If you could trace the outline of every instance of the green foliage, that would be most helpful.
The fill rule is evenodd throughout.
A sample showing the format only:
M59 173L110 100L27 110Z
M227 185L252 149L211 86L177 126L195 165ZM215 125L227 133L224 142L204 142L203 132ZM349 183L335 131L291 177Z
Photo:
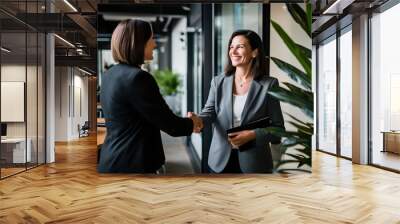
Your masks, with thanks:
M154 72L154 77L160 89L162 95L165 96L173 95L179 93L179 88L181 84L181 82L178 74L173 72L169 70L158 70Z
M279 68L287 74L289 78L299 84L299 86L284 82L282 87L277 87L271 90L269 94L283 102L285 102L298 108L311 120L314 114L313 109L313 93L311 90L312 84L311 61L311 50L295 42L277 22L271 21L272 26L290 51L295 57L302 67L302 70L280 59L273 57L270 58ZM311 167L311 148L312 143L311 139L313 134L314 124L302 121L293 116L288 114L292 121L288 121L297 131L287 131L282 128L272 127L267 128L266 131L284 138L280 148L281 153L290 159L282 159L278 164L278 171L284 173L291 171L311 172L301 167L306 166ZM311 38L311 24L312 14L310 1L306 0L306 10L294 3L287 3L286 5L289 12L292 17L301 27L307 35ZM283 168L287 164L296 164L296 168ZM286 150L291 147L290 153Z

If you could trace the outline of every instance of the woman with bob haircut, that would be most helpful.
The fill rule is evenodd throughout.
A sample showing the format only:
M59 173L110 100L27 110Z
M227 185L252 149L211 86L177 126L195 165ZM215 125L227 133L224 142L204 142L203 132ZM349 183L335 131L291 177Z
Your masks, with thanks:
M277 79L270 77L266 65L266 60L261 39L258 34L250 30L237 30L230 36L227 52L227 63L224 74L219 75L213 78L207 101L202 111L199 116L205 124L213 124L213 135L209 153L208 164L211 172L216 173L271 173L273 170L273 162L269 143L280 143L280 138L266 133L263 128L259 128L227 134L228 129L252 122L269 116L272 126L284 127L284 122L279 101L268 94L268 91L273 87L279 85ZM189 112L189 117L194 114Z
M174 115L162 97L158 87L152 75L141 69L141 65L147 60L153 60L152 50L156 47L150 23L140 20L124 20L119 23L112 34L111 45L112 55L117 64L113 66L103 75L100 98L105 120L107 131L104 143L101 149L98 170L102 173L156 173L166 161L161 140L160 129L172 136L188 136L194 131L199 131L203 125L197 117L183 118Z

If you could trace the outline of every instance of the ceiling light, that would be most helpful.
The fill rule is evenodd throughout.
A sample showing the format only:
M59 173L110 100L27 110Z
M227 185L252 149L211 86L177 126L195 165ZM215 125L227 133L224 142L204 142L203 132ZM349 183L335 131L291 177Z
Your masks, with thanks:
M56 34L53 35L68 45L74 48L75 48L75 45L74 45L70 42L60 36Z
M93 75L87 71L82 69L78 67L78 71L79 70L84 73L90 76Z
M63 0L73 11L78 12L78 10L67 0Z
M103 14L103 16L104 20L109 21L120 21L128 19L133 19L142 20L150 22L155 22L157 19L157 17L152 15L142 15L140 16L132 14Z
M344 9L353 3L356 0L337 0L326 9L324 11L322 14L342 14Z
M326 14L331 12L330 11L336 7L337 7L337 6L340 1L341 0L337 0L332 4L325 10L324 11L322 14Z
M191 11L190 7L184 6L181 7L181 8L186 11Z
M10 53L12 51L6 48L2 47L0 48L2 52L3 51L7 53Z

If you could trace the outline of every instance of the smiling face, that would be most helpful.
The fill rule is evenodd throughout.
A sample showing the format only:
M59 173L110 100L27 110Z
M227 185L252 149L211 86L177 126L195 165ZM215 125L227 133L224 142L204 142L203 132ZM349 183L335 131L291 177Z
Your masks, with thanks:
M156 47L157 46L154 39L153 38L153 33L150 38L146 43L144 51L144 60L152 60L153 58L153 51Z
M244 67L249 65L253 58L254 59L257 55L257 49L253 50L252 50L248 40L247 39L247 38L241 35L238 35L233 38L230 46L229 47L229 55L232 65L232 66L237 67L243 66Z

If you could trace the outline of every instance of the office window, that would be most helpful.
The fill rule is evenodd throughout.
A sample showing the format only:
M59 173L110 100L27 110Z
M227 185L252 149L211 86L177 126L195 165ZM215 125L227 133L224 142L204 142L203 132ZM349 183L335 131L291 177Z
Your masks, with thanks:
M336 93L336 43L335 35L323 43L319 45L318 52L318 106L318 149L328 152L336 154Z
M398 170L400 170L400 102L399 98L400 94L400 66L399 59L400 46L398 41L400 38L400 33L397 27L400 20L400 4L399 4L381 13L373 15L371 22L372 35L371 64L372 69L371 76L371 109L370 113L372 125L370 125L371 129L372 151L372 163L378 165Z
M352 37L351 26L342 32L342 34L340 37L340 145L340 150L341 156L344 156L350 158L352 157Z
M223 71L226 63L227 57L227 52L229 39L231 35L235 30L242 29L248 29L254 31L260 35L261 38L262 34L262 4L252 3L228 3L224 4L217 4L215 7L215 27L216 49L217 54L216 65L216 74L221 74Z

